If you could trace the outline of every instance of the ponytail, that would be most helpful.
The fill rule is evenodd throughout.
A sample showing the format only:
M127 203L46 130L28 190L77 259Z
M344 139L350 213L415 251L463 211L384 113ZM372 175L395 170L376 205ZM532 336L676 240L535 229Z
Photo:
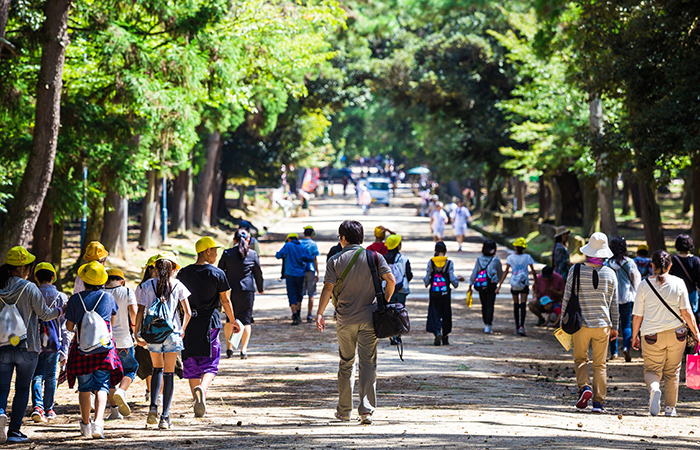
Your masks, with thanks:
M668 271L671 264L671 257L666 251L662 250L658 250L652 255L651 259L654 266L654 273L657 277L658 282L662 285L665 281L664 274Z
M172 291L172 287L170 281L173 269L171 261L164 259L160 259L156 261L155 266L158 278L156 289L156 294L159 299L169 297Z
M248 235L247 231L242 229L238 229L234 236L234 240L238 246L238 250L240 254L242 259L244 259L247 257L249 250Z

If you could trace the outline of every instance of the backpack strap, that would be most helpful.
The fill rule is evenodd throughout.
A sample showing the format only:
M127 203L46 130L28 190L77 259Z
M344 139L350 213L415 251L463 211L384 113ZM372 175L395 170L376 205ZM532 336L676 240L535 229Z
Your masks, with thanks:
M28 282L27 282L22 289L20 293L17 298L17 300L13 303L7 303L1 296L0 298L0 302L1 300L3 304L8 305L16 305L22 296L24 292L29 284Z
M685 266L677 255L673 255L673 259L675 259L678 263L682 269L688 279L691 283L695 284L693 279L690 275Z
M99 304L105 293L103 290L102 293L95 305L92 311L93 313L97 308L97 307Z
M77 294L80 300L85 312L87 313L88 312L86 308L86 306L82 297L81 293L79 293Z

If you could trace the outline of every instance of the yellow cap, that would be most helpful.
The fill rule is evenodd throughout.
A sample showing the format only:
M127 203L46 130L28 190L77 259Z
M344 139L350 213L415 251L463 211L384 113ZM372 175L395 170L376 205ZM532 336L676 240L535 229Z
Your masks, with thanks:
M386 242L386 246L388 250L392 250L396 248L400 245L402 239L401 235L395 234L394 234L387 237Z
M197 241L195 245L196 252L199 253L203 252L211 248L220 248L221 246L216 243L213 238L208 236L204 236Z
M290 238L294 238L298 239L298 234L296 233L289 233L286 238L285 240L289 240Z
M110 268L106 270L108 276L117 276L123 279L125 279L125 277L122 270L118 268Z
M377 238L381 238L383 239L385 235L385 231L384 227L380 226L376 226L374 230L374 236Z
M30 264L35 261L36 257L27 251L24 247L20 246L15 246L9 250L3 263L18 267Z
M520 237L513 242L513 246L518 247L527 248L527 242L524 237Z
M85 284L96 286L104 285L108 279L108 275L104 266L97 261L92 261L81 266L78 270L78 275Z
M314 227L312 225L308 225L303 228L304 230L311 229L309 230L314 230Z
M155 267L155 261L157 260L158 256L158 254L154 255L152 255L148 260L144 268L145 269L149 267Z
M644 251L648 251L649 249L648 245L646 244L641 244L637 247L637 251L644 250Z
M160 252L156 255L156 261L163 260L167 260L171 262L176 270L179 270L180 268L176 255L170 252L164 251Z
M55 282L57 278L56 273L54 266L50 263L46 262L42 262L42 263L37 264L34 270L34 272L35 276L37 272L41 270L47 270L53 273L54 275L52 281L53 282Z
M87 245L83 259L87 262L89 262L101 260L107 257L108 253L105 248L100 242L96 241L92 241Z

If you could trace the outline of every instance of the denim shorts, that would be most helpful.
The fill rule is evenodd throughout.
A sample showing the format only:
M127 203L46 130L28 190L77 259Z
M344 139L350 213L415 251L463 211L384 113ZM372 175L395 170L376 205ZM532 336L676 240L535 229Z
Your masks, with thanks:
M183 341L180 333L172 332L166 339L163 343L157 344L151 344L149 343L147 347L150 352L157 353L172 353L180 351L184 349Z
M128 377L134 380L139 366L139 363L136 361L134 348L130 347L132 348L118 349L118 355L123 367L124 377Z
M87 375L82 375L78 376L78 388L79 392L85 392L102 391L109 392L110 388L110 379L111 371L96 370L92 373Z

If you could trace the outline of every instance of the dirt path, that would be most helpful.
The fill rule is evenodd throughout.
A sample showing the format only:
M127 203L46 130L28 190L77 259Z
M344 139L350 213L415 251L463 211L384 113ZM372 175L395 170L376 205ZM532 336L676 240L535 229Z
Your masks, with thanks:
M320 251L324 254L334 243L340 221L350 217L361 219L369 242L374 226L381 223L404 236L404 252L411 259L416 279L407 302L414 330L405 339L404 363L385 339L379 346L378 404L374 425L341 424L333 419L336 401L337 346L332 321L326 333L319 333L311 323L291 328L287 303L274 254L281 246L280 241L262 243L267 293L256 298L255 322L248 360L222 359L219 375L209 393L207 418L193 419L189 389L185 380L176 380L176 392L171 414L175 429L166 431L144 428L148 404L144 401L145 383L139 380L129 391L134 411L126 420L107 423L105 442L79 439L77 395L62 385L57 393L59 419L50 425L36 425L27 421L22 430L32 438L31 448L166 448L170 449L239 448L361 449L386 448L515 448L676 449L699 448L695 430L700 409L697 392L681 387L677 418L649 417L639 354L629 363L615 361L608 365L608 415L574 412L575 388L572 357L561 348L549 330L535 328L533 315L528 315L528 338L513 336L511 300L505 295L498 296L494 335L484 335L478 299L470 310L465 306L465 288L460 288L453 296L454 329L449 347L433 347L432 336L424 332L428 295L420 282L433 247L428 232L427 219L416 217L406 191L390 208L376 208L365 218L351 201L336 197L316 202L312 218L290 219L272 228L272 236L282 235L311 223L317 228ZM467 275L481 247L479 235L471 234L463 252L457 254L454 242L447 243L458 274Z

